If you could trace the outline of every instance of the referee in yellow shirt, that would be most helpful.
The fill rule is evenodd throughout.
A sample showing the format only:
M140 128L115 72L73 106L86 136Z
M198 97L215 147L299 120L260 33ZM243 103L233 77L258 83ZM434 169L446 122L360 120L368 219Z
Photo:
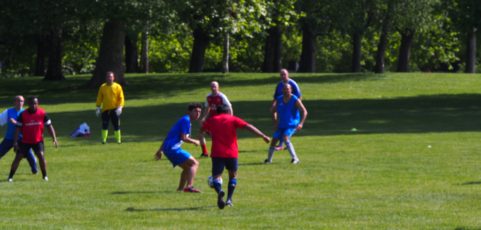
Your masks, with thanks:
M102 122L102 128L101 132L102 142L104 145L107 141L108 133L108 124L110 119L114 128L114 135L117 143L121 144L120 117L124 103L124 96L122 88L120 84L114 82L115 76L113 72L110 71L106 73L106 82L101 85L99 89L97 98L96 103L96 114L98 118L101 114Z

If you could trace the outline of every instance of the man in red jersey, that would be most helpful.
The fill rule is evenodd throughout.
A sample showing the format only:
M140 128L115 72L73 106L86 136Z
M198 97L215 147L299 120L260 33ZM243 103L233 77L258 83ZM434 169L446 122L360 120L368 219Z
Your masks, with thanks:
M201 123L205 121L208 118L213 116L217 114L217 106L223 105L227 106L229 115L233 115L233 111L232 106L227 96L222 93L219 88L219 83L216 81L212 81L210 85L211 89L211 93L207 95L205 105L206 108L205 113L202 119L201 118ZM205 138L200 138L200 144L202 152L201 157L208 157L208 153Z
M271 139L255 127L238 117L228 114L229 108L225 105L219 105L216 110L218 115L211 117L204 122L201 129L202 134L209 134L212 138L211 158L212 160L212 170L213 186L217 193L217 204L220 209L224 209L225 205L232 206L232 198L237 182L236 178L238 166L238 150L236 129L240 128L244 128L261 137L268 144ZM223 198L225 194L222 188L222 173L225 167L229 172L229 178L227 199L224 203Z
M31 147L39 160L43 178L46 181L48 181L46 166L46 161L44 155L44 148L43 135L44 127L47 126L47 129L50 135L53 139L53 145L57 148L58 144L54 128L50 119L42 108L39 107L38 97L29 97L28 102L29 108L20 114L17 120L17 126L14 138L14 148L18 150L15 158L12 164L10 173L8 179L9 182L13 182L13 177L21 160L27 153ZM23 138L18 145L17 141L19 136L19 132L23 134Z

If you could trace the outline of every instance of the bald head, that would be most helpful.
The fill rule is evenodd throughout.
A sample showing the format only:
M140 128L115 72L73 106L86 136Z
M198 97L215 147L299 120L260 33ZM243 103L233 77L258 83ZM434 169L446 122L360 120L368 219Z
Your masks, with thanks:
M219 83L216 81L212 81L210 85L211 89L213 94L217 94L219 91Z
M21 110L19 109L23 108L24 102L24 97L21 95L17 95L16 97L15 95L14 102L14 106L17 110Z
M280 71L280 75L281 81L286 82L286 84L289 79L289 74L287 70L288 69L281 69Z

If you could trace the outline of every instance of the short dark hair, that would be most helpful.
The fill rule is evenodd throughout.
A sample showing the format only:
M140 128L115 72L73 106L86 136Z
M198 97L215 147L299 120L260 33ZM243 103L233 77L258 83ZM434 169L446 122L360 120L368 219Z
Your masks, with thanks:
M217 114L221 114L228 113L230 109L229 110L229 106L225 105L218 105L216 108L216 110Z
M198 108L202 108L202 105L199 103L192 103L188 105L188 111L190 112L195 109Z
M38 102L38 96L28 96L27 98L27 102L32 102L36 99Z

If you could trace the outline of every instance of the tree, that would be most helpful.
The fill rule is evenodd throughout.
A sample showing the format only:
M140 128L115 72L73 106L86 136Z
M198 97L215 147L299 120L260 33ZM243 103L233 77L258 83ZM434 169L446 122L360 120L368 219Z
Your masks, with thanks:
M384 73L385 69L385 55L388 43L389 38L389 34L392 28L392 16L394 9L394 0L388 0L385 2L380 4L380 15L381 21L380 26L381 24L381 29L379 41L377 47L375 59L375 64L374 73Z

